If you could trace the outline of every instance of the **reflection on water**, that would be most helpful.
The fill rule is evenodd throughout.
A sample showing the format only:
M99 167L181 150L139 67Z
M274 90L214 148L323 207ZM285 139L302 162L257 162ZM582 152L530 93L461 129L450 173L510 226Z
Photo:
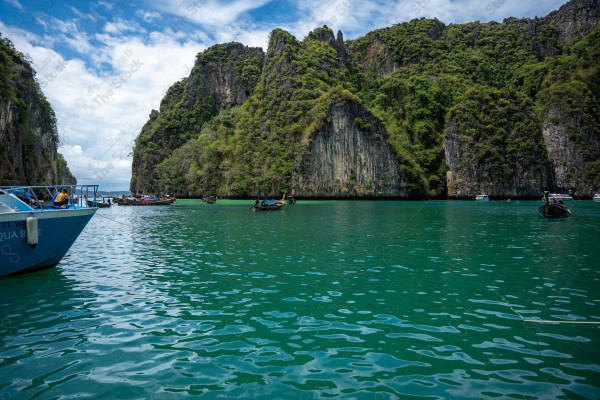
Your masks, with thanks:
M216 206L182 200L170 207L114 207L99 211L57 269L0 280L0 398L140 398L171 399L203 394L204 398L407 398L600 398L599 325L578 323L600 322L598 303L600 206L591 202L576 202L573 218L551 221L538 216L536 202L302 202L273 213L250 213L251 202L220 201ZM567 322L539 324L535 320Z

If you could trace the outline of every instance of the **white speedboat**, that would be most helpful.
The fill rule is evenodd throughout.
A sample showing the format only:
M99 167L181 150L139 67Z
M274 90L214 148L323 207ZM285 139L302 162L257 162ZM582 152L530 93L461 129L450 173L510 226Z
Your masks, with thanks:
M475 197L475 200L482 201L489 201L489 196L485 194L480 194Z
M594 193L593 200L596 201L600 202L600 193L596 193L595 195Z
M58 186L6 186L0 187L0 276L53 267L59 263L99 207L91 207L86 203L72 201L76 196L80 198L87 197L95 200L98 185L62 185ZM54 197L61 189L66 189L70 199L65 204L59 205L54 203Z

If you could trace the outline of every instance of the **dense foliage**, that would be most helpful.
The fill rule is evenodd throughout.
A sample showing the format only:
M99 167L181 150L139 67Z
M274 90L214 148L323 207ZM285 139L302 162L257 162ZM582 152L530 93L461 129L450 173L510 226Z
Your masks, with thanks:
M222 79L232 79L231 84L245 97L250 95L260 76L263 61L261 49L250 49L236 42L213 46L198 55L190 76L174 84L167 92L160 105L160 112L153 111L137 139L134 150L134 164L131 187L133 192L162 192L177 193L167 189L174 187L180 192L185 186L195 193L199 183L193 180L176 186L171 178L173 168L181 172L182 168L200 164L198 159L189 159L198 152L187 153L183 160L172 153L190 140L197 138L204 125L217 115L220 110L236 104L237 99L230 99L225 95L217 96L214 89L215 81ZM181 176L195 176L195 172L185 170ZM172 155L175 159L167 160ZM164 161L165 166L158 165ZM181 160L182 164L176 161Z
M76 182L66 165L66 161L57 152L59 141L55 114L35 78L35 72L26 56L15 49L11 41L0 37L0 112L2 119L0 129L0 184L50 184L60 180L65 183Z
M502 22L446 25L435 19L420 19L371 32L359 39L341 45L328 27L319 28L300 41L279 28L272 32L264 65L257 71L257 62L238 69L257 79L252 94L246 101L233 107L213 107L213 102L181 113L163 113L149 122L140 136L139 145L154 146L149 152L162 150L158 181L162 188L185 188L189 194L214 193L239 196L288 190L291 179L314 134L327 121L327 111L332 102L351 97L380 119L388 133L388 143L396 155L402 172L409 182L408 192L413 196L445 196L447 166L444 145L446 129L459 127L461 141L470 155L461 168L476 168L503 183L513 179L516 165L523 169L540 169L548 163L541 130L552 108L559 108L561 112L552 114L555 123L568 126L569 136L583 154L587 180L600 187L599 73L598 67L600 35L598 26L586 36L577 30L574 43L566 42L562 36L567 28L558 26L556 16L534 20L509 18ZM187 81L173 85L163 103L185 105ZM226 64L231 62L226 46L220 44L199 55L198 59L213 59ZM563 13L570 15L578 11L579 2L575 1ZM173 138L166 147L157 137ZM167 132L170 126L175 128L168 134L156 135L155 130ZM188 80L200 79L192 72ZM597 7L590 12L597 18Z

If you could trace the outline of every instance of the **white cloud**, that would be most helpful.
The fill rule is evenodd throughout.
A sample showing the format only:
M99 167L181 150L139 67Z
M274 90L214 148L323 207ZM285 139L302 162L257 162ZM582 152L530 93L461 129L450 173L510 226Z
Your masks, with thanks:
M25 10L23 6L20 4L19 0L3 0L7 3L13 6L18 9L18 10L23 11Z
M87 14L72 6L69 6L69 9L81 20L88 20L94 22L98 21L97 20L96 16L92 13Z
M187 1L175 0L169 0L165 2L157 4L161 11L173 14L202 25L208 27L223 29L227 25L237 21L240 16L251 10L259 8L272 1L270 0L237 0L229 2L225 2L214 0L191 0Z
M53 49L36 45L44 39L16 30L13 39L16 49L31 56L39 81L57 116L61 145L59 149L63 154L71 170L81 183L101 182L103 189L128 189L131 170L131 153L134 141L153 108L157 108L167 89L175 82L188 75L195 61L195 55L206 47L198 42L188 41L181 43L173 38L165 35L162 41L146 42L135 36L102 36L100 45L93 47L87 43L91 50L111 66L112 72L105 76L100 75L83 59L65 59ZM70 40L76 41L78 36L70 36ZM114 185L108 188L104 185Z
M132 21L126 21L122 19L116 19L106 23L103 28L104 32L114 35L118 35L129 32L145 33L145 30L138 24Z
M153 22L161 19L162 17L160 13L152 11L145 10L139 9L141 10L136 10L135 15L137 17L141 18L146 22Z

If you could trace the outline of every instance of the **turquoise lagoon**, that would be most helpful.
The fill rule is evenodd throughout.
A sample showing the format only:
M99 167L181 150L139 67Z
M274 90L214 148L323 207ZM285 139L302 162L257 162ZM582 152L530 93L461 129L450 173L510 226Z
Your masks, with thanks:
M572 202L573 217L550 221L537 214L538 202L408 201L300 201L277 212L251 213L252 201L222 201L210 206L195 200L179 200L176 205L164 207L115 207L99 210L58 267L32 274L0 279L0 399L177 399L198 396L204 399L470 399L493 398L528 399L600 399L600 204L589 201Z

